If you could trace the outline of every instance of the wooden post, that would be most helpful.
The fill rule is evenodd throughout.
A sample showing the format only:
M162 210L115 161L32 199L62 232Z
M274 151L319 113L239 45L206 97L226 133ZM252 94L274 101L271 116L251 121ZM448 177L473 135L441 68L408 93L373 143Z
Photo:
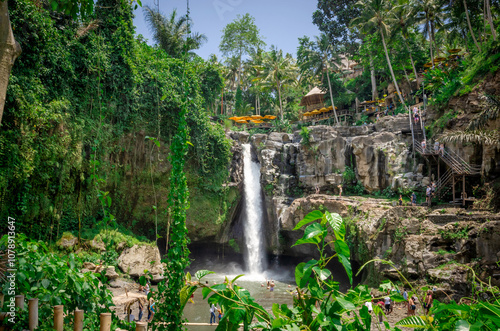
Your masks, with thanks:
M454 204L455 200L455 175L452 175L452 193L453 197L452 201Z
M463 175L462 182L462 187L463 185L462 192L462 205L465 206L466 193L465 188L465 175Z
M36 329L38 325L38 299L36 298L28 299L29 322L29 330L32 331Z
M55 306L54 307L54 329L57 331L63 331L63 321L64 323L63 316L63 305L57 305Z
M20 308L22 311L24 308L24 295L16 295L15 298L15 306L16 308Z
M146 322L136 322L136 331L147 331L148 323Z
M74 331L82 331L83 329L83 325L84 311L82 310L76 309L74 312Z
M101 313L100 316L100 331L110 331L111 323L111 313Z

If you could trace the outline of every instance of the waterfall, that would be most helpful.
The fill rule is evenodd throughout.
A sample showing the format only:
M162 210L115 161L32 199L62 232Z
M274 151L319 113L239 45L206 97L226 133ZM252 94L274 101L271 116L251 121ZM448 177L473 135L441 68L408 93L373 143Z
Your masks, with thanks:
M246 262L249 273L254 275L261 274L264 269L263 239L265 236L262 225L263 221L263 211L262 195L260 183L260 164L256 162L252 161L250 144L243 144L244 182L244 196L245 200L244 221L244 227L245 241L247 249L246 258Z

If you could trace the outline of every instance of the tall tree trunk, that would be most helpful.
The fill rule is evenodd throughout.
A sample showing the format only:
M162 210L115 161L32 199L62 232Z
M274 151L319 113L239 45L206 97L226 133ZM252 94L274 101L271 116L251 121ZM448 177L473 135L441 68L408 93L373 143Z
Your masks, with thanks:
M392 78L398 95L401 102L404 107L407 108L405 103L403 99L398 85L396 80L388 53L384 35L382 30L381 29L379 30L382 37L382 40L385 53L387 62L389 67Z
M492 35L494 40L496 41L497 38L496 31L493 24L491 9L489 0L485 0L486 6L486 10L487 16L486 14L489 23Z
M464 7L467 21L468 26L473 39L475 45L479 52L481 52L481 48L478 43L475 37L471 24L469 16L468 11L466 0L463 0Z
M6 0L0 2L0 125L2 118L5 104L7 88L11 71L12 68L16 59L21 53L21 48L19 43L15 39L12 29L8 11L8 1Z
M417 86L417 90L419 90L420 86L418 79L418 76L415 65L411 52L411 51L407 42L406 38L403 35L403 39L406 47L409 54L410 59L414 75L415 75L416 82Z
M430 23L431 22L427 21L427 30L429 35L429 39L430 53L432 68L434 64L434 60L432 48L432 39L430 31Z
M369 57L370 73L371 77L372 93L372 100L377 100L378 98L377 83L376 85L375 71L373 63L373 57L371 53L369 53Z
M280 84L278 80L277 82L278 94L279 98L280 114L281 121L283 121L284 117L283 119L283 111L281 95Z
M333 98L331 84L329 76L329 68L327 63L327 71L326 73L328 80L330 95L331 100L334 114L337 126L339 123L335 107Z

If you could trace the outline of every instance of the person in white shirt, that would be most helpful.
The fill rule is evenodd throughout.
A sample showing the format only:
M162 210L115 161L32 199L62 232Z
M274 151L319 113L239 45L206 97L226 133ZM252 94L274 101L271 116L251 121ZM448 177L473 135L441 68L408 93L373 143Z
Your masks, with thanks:
M386 311L386 314L389 314L390 312L391 304L391 300L389 296L388 296L384 298L384 302Z
M368 312L371 314L373 310L372 303L370 301L366 301L368 302L365 302L365 306L368 308Z
M210 326L211 324L216 322L216 317L215 313L216 309L214 304L211 304L210 309Z

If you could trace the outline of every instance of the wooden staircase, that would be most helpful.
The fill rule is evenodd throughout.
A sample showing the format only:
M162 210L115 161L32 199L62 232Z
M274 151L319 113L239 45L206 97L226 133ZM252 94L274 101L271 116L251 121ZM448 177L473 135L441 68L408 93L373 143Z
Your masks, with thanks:
M465 206L465 199L455 199L455 184L462 180L463 196L465 196L465 176L471 176L480 175L481 171L481 167L476 165L471 165L454 152L445 148L443 152L436 152L433 146L428 141L426 144L426 148L421 147L425 137L425 125L421 115L419 123L415 123L414 118L410 112L410 119L414 152L415 151L425 157L428 161L435 160L438 166L438 179L436 182L436 188L434 192L434 197L440 199L451 190L453 191L453 202L460 202ZM441 159L446 165L448 169L441 175L439 165Z

